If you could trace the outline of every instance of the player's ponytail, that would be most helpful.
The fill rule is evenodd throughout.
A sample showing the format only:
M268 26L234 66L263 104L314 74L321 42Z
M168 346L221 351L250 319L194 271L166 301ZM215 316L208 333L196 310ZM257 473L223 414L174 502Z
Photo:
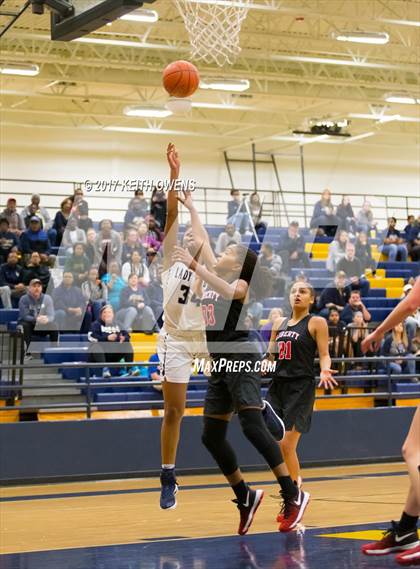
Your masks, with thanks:
M251 249L242 245L237 245L235 248L237 257L242 266L239 279L245 280L249 285L250 289L257 300L263 299L268 297L271 295L272 287L272 276L270 271L266 267L262 267L255 252Z

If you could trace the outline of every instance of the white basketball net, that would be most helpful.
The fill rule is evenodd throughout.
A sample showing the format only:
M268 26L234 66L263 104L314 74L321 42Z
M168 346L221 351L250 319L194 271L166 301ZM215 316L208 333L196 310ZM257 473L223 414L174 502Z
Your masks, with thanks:
M239 38L242 22L246 18L251 0L232 1L228 0L174 0L183 19L188 32L192 48L191 55L193 59L203 60L208 63L215 63L221 67L227 63L232 65L240 53Z

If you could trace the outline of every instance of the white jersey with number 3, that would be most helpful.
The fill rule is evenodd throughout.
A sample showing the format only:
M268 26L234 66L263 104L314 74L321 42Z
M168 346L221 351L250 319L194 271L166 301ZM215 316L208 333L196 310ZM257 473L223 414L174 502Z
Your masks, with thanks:
M200 302L193 297L193 288L195 283L196 277L195 273L184 264L178 261L162 273L164 317L164 325L167 330L176 331L178 335L182 336L183 332L187 332L186 336L191 335L191 332L202 332L204 329L204 324Z

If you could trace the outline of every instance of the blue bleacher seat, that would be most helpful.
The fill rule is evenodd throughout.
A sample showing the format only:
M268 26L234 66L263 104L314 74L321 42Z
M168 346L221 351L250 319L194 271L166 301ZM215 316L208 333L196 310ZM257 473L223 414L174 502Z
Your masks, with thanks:
M416 277L420 272L420 262L394 262L387 261L378 263L378 268L380 268L392 271L396 271L407 270L411 272L412 276Z
M375 297L380 298L378 297L386 298L386 289L384 288L371 288L369 292L368 297Z
M402 382L398 382L394 385L393 389L394 391L403 393L404 392L418 392L420 391L420 387L419 385L415 383Z
M392 310L392 308L370 308L369 311L371 315L372 319L370 320L373 322L381 322L389 315Z
M363 299L364 304L368 309L373 308L393 308L399 303L399 299L391 298L372 297L368 297Z
M0 309L0 324L6 324L9 322L15 321L18 319L19 311L18 309L6 309L2 308L4 309Z
M271 297L263 300L263 304L264 308L268 308L268 309L280 307L282 305L283 301L283 297Z

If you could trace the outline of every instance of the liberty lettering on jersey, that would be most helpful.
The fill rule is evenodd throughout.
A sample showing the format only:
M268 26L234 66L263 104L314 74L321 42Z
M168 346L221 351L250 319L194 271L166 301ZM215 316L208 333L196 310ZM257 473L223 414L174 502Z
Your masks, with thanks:
M277 335L276 339L287 338L291 338L295 340L298 340L300 336L300 334L296 332L288 330L283 330L285 331L279 331Z
M211 300L218 301L220 294L212 290L205 290L203 293L202 300Z

